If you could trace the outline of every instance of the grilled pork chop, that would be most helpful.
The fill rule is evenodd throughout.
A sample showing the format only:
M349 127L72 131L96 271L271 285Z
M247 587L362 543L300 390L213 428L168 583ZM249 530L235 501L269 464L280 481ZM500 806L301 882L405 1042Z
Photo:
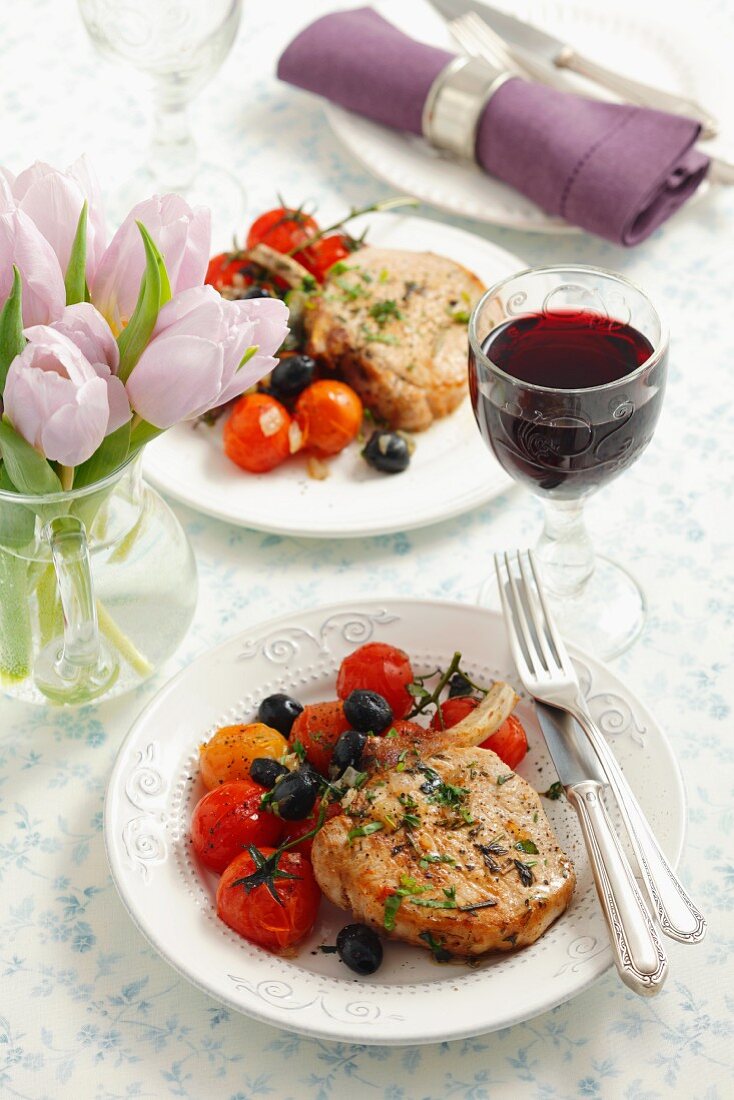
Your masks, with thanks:
M485 289L477 277L456 262L434 254L365 247L327 276L323 291L305 318L309 336L308 352L329 364L358 393L368 408L391 427L414 431L428 428L434 419L452 413L466 394L467 360L466 326L471 309Z
M345 813L328 821L314 839L312 857L317 880L329 900L384 933L415 945L462 956L475 956L494 950L505 950L533 943L566 908L574 890L575 874L571 861L561 850L536 792L492 752L468 744L471 737L483 740L497 727L512 690L505 685L495 685L489 705L485 702L470 717L473 724L434 734L430 742L403 741L396 760L387 766L373 755L373 772L364 786L345 798Z

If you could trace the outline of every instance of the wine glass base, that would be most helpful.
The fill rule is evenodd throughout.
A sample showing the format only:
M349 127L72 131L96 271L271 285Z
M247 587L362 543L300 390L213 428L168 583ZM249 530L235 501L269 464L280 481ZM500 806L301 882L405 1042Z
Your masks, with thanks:
M641 634L646 618L646 601L640 586L625 568L603 556L596 556L594 571L577 598L557 597L546 593L551 610L564 641L574 645L603 661L615 658L628 649ZM482 606L501 612L496 576L492 575L480 587L477 602Z
M182 196L191 206L202 205L211 208L213 227L216 237L229 241L235 233L242 234L244 230L247 197L245 189L234 174L216 165L204 163L198 167L188 183L180 186L162 183L147 166L141 166L121 184L110 200L110 212L115 223L119 224L135 204L153 195L173 192Z

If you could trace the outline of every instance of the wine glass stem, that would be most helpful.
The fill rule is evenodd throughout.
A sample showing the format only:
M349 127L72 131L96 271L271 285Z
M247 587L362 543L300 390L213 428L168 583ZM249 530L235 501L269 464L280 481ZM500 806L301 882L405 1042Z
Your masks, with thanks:
M183 191L190 185L197 167L197 149L189 125L186 102L179 97L172 97L169 89L164 86L158 90L156 102L153 133L150 151L150 168L160 191Z
M594 570L595 556L592 542L585 523L583 502L575 501L555 501L544 497L543 502L545 514L543 530L536 547L536 555L540 560L544 580L550 593L560 597L571 598L579 596Z

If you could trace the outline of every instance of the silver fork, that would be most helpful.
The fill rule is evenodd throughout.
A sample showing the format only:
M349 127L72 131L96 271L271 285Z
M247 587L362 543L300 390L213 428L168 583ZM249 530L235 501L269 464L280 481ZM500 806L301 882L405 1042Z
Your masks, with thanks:
M510 554L495 555L495 563L510 643L520 677L527 691L536 698L571 715L586 733L615 797L648 893L662 930L666 935L682 943L698 943L706 933L706 921L669 865L638 802L590 712L568 653L550 614L532 551L526 551L524 560L521 551L516 554L517 570L513 569Z

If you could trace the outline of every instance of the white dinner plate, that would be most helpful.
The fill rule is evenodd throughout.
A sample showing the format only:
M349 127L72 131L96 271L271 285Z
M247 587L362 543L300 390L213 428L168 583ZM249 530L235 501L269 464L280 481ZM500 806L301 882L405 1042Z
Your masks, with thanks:
M325 104L327 117L336 135L354 157L378 177L397 188L447 212L521 230L558 233L579 232L560 218L549 216L534 203L473 165L458 163L434 149L421 138L391 130L331 104ZM516 3L493 0L493 4L552 33L602 64L624 74L718 107L722 99L709 62L674 22L651 21L613 5L576 4L551 0L520 0ZM455 52L459 52L443 21L426 0L403 0L400 5L386 2L376 5L383 15L410 36ZM589 83L569 74L569 85L582 94L589 94Z
M221 421L214 428L184 424L172 429L146 448L144 475L162 491L197 510L231 523L285 535L316 537L350 537L369 536L420 527L452 517L485 503L512 483L480 439L468 397L456 411L415 436L416 448L408 470L398 475L383 475L368 467L355 443L329 462L330 476L321 482L308 477L305 457L297 456L268 474L251 475L233 464L223 453ZM368 241L376 246L419 251L433 251L465 265L487 285L525 267L521 260L497 246L463 230L413 216L380 214L353 220L349 228L356 236L369 226Z
M611 951L574 813L566 801L543 801L561 844L575 862L579 882L570 907L536 944L513 953L489 957L474 970L459 964L436 965L422 949L387 942L382 968L368 979L356 978L334 955L320 952L350 917L323 901L317 925L295 959L278 958L242 940L217 918L214 903L217 878L199 867L187 839L191 812L204 789L197 775L198 747L219 725L251 719L264 696L282 689L308 703L335 697L335 674L343 656L370 639L387 642L407 650L419 675L446 666L457 648L464 654L463 666L480 682L515 678L501 617L482 608L438 601L388 599L337 605L294 614L256 626L196 660L165 686L141 714L121 747L109 783L104 813L106 846L114 881L133 921L166 960L195 985L236 1010L275 1026L326 1039L372 1044L434 1043L495 1030L535 1016L580 993L611 966ZM592 710L641 802L668 858L676 865L683 845L685 812L682 782L670 747L651 715L610 671L587 656L574 656ZM517 770L541 793L556 779L529 702L524 699L517 708L529 735L530 752Z

